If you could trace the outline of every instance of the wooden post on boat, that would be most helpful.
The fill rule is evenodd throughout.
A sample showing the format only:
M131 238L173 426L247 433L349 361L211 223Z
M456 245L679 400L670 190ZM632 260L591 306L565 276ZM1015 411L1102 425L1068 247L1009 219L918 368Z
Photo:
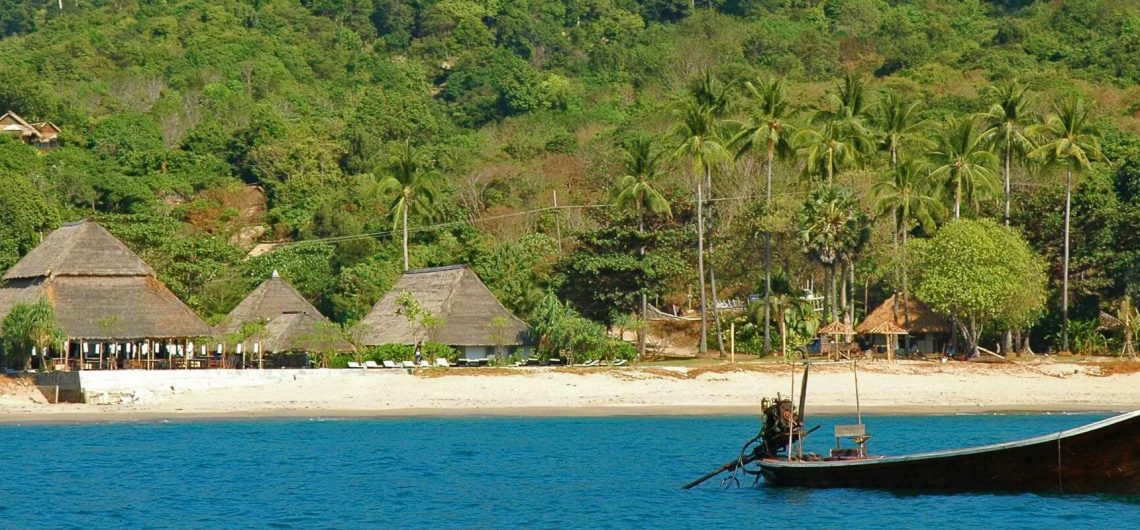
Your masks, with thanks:
M792 456L793 436L793 431L795 416L793 413L788 420L788 433L787 454L787 458L790 462ZM791 364L792 369L791 390L789 399L789 403L794 403L795 393L794 394L795 386L795 370L794 363ZM780 400L777 396L777 408L780 404ZM781 421L783 418L781 412Z
M796 419L800 426L803 427L804 423L806 404L806 394L810 364L811 363L805 362L804 371L801 383L801 391L799 405L799 411ZM802 460L803 437L805 437L801 433L799 447L799 455Z

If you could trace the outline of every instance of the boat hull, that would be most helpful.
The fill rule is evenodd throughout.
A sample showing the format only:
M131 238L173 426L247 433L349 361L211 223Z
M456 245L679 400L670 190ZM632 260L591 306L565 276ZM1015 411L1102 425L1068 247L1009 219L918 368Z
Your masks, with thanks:
M858 488L949 491L1026 491L1050 493L1100 492L1122 494L1140 494L1140 410L1070 430L1025 440L960 450L857 460L803 462L769 459L760 461L760 471L768 485L819 488Z

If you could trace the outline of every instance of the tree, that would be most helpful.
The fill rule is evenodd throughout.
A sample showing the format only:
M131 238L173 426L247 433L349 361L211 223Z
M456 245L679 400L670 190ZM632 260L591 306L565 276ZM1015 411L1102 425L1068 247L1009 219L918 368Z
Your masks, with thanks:
M866 216L859 207L857 200L848 190L835 186L817 188L812 191L796 216L797 238L803 251L813 260L820 264L827 274L827 321L838 320L835 273L839 266L865 244L869 236L869 228Z
M907 103L903 97L893 92L886 92L874 107L874 117L878 147L889 153L892 168L897 166L900 152L912 143L919 143L923 140L921 131L926 122L919 119L919 102Z
M953 198L953 218L958 220L963 199L968 201L977 209L980 200L996 193L998 185L992 168L996 165L996 157L984 147L984 136L977 130L975 117L959 118L949 117L943 122L934 139L935 147L927 155L934 167L930 174L934 177L942 179Z
M63 349L65 345L66 335L57 320L53 306L47 299L42 297L32 303L23 302L15 304L0 324L0 336L3 342L3 347L6 352L5 363L10 366L23 366L26 371L31 369L31 352L33 348L44 357L48 348Z
M425 167L418 159L410 144L410 140L406 140L396 155L392 157L387 168L388 176L379 182L381 193L395 197L389 209L393 230L402 229L403 262L404 270L409 270L408 243L408 216L411 211L430 217L437 211L438 191L442 177L437 173Z
M987 111L981 114L985 127L983 134L987 143L1001 151L1002 156L1004 187L1004 224L1009 227L1011 197L1010 178L1011 164L1015 162L1023 162L1027 160L1027 155L1035 148L1028 134L1028 128L1033 120L1032 112L1029 107L1032 101L1027 88L1015 80L985 87L982 94L993 102Z
M772 166L777 155L783 158L793 153L790 140L796 129L788 121L796 112L787 99L782 78L772 78L767 80L760 80L755 84L747 81L745 85L749 95L749 118L747 124L733 139L731 143L737 147L737 158L747 151L763 149L765 154L765 210L771 210L772 188ZM765 300L771 296L771 231L765 231L764 259L765 281ZM764 333L764 354L770 352L770 304L765 304L763 325Z
M902 236L901 268L904 315L904 323L909 327L907 236L910 230L910 222L917 221L929 231L934 229L934 219L944 214L944 206L936 199L927 166L919 160L908 160L894 169L890 174L890 179L878 182L870 190L876 197L876 205L880 214L890 213L896 242L900 231Z
M966 339L972 355L977 355L978 342L985 328L994 327L1008 329L1029 326L1043 312L1046 295L1046 266L1043 259L1034 253L1026 241L1015 232L990 220L963 220L947 223L931 239L910 241L916 256L918 276L916 294L934 311L953 318Z
M664 152L655 148L653 140L646 136L639 136L626 145L625 175L619 178L617 183L611 190L611 203L618 208L635 211L638 223L638 233L644 238L644 216L646 212L657 215L671 216L670 204L657 188L660 177L658 163ZM647 319L647 287L642 285L640 297L640 311L642 321ZM640 329L638 335L638 351L640 356L644 356L646 345L646 329ZM640 259L645 260L645 244L639 247Z
M688 158L692 161L694 174L697 178L696 192L698 231L698 270L700 289L701 311L701 333L699 350L702 354L707 352L707 309L705 283L704 248L704 184L711 182L712 166L728 158L728 152L715 128L716 119L712 112L695 103L687 102L675 111L679 120L674 127L673 134L681 140L675 152L678 158Z
M804 174L808 177L821 177L828 188L833 185L834 175L846 169L857 166L860 162L861 152L866 150L868 143L868 137L862 133L860 129L855 129L836 121L827 121L817 128L806 128L797 132L794 137L798 152L804 161Z
M1092 161L1104 158L1100 148L1101 131L1092 121L1091 113L1082 99L1071 98L1060 104L1054 103L1054 111L1044 123L1033 128L1032 132L1041 135L1044 143L1030 153L1030 157L1043 160L1047 163L1065 168L1065 219L1063 253L1062 324L1062 348L1068 351L1068 286L1069 274L1071 198L1074 172L1079 176L1090 169Z

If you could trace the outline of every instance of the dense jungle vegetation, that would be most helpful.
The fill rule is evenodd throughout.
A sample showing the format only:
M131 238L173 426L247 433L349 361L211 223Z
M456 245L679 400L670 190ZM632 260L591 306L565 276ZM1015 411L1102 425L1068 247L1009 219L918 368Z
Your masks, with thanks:
M1006 329L1030 330L1035 349L1063 347L1089 353L1119 353L1120 334L1097 329L1100 312L1118 314L1121 301L1140 281L1140 8L1131 0L89 0L0 0L0 106L33 121L51 121L63 129L59 147L40 150L0 136L0 270L8 268L60 222L94 217L142 255L169 287L205 318L216 322L275 268L333 319L348 324L360 319L405 268L469 263L507 306L570 347L598 348L601 326L636 328L641 293L661 309L699 305L704 277L714 281L707 296L733 300L766 291L765 242L770 240L772 304L755 303L737 327L737 349L761 351L764 322L802 339L811 331L795 300L810 281L829 298L825 318L854 320L896 290L914 292L959 318L965 338L992 346ZM947 262L979 268L1014 259L1021 265L980 275L967 300L945 288L962 283ZM1065 275L1066 191L1071 191L1070 258ZM255 244L291 243L247 259Z

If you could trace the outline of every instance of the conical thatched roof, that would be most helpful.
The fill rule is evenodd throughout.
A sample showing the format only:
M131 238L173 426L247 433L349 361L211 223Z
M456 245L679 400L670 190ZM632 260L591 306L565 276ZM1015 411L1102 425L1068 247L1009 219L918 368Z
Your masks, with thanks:
M81 221L64 225L51 233L34 249L25 256L4 275L3 279L9 280L59 276L154 276L154 271L134 253L105 229L92 221Z
M265 352L301 351L319 349L314 343L317 324L330 322L290 284L274 270L271 277L261 284L230 312L226 323L218 327L220 333L232 333L240 330L243 324L263 320L267 323L259 338ZM353 346L341 338L337 338L333 340L336 351L351 351ZM258 338L250 338L245 341L246 350L251 351L252 343Z
M500 339L503 345L520 345L526 343L527 325L503 307L472 270L463 265L407 271L390 291L377 303L360 324L366 326L365 344L376 345L391 343L412 344L428 338L426 332L397 312L396 298L404 291L410 292L423 308L442 318L443 322L433 333L435 342L456 346L496 346ZM502 317L507 324L501 331L501 338L490 322L497 317Z
M890 321L883 321L883 322L870 328L860 332L862 334L898 335L903 335L908 333L906 330Z
M134 339L189 338L212 335L210 328L202 321L155 277L153 271L136 255L104 229L93 222L84 221L66 225L56 230L4 275L5 284L0 290L0 318L4 318L16 303L36 301L41 295L51 302L65 334L71 339Z
M318 325L329 321L323 317L306 313L282 313L268 320L264 331L259 338L262 351L269 353L300 351L316 351L328 348L341 352L353 351L353 347L349 342L338 336L322 336L317 330ZM252 345L259 337L251 337L244 342L244 351L253 352Z
M255 289L230 312L226 330L231 332L240 327L242 323L255 321L261 319L269 320L279 315L289 313L303 313L311 315L321 321L328 320L290 284L279 276L278 271L273 271L271 277L262 283Z
M932 311L912 295L908 296L909 327L905 325L906 320L902 300L899 300L898 318L894 319L893 310L896 294L890 297L870 313L866 318L856 329L859 333L869 333L873 329L885 322L889 322L913 334L936 333L949 333L952 325L946 320Z
M841 321L836 320L821 328L816 333L820 335L847 334L853 334L854 332L851 326Z

